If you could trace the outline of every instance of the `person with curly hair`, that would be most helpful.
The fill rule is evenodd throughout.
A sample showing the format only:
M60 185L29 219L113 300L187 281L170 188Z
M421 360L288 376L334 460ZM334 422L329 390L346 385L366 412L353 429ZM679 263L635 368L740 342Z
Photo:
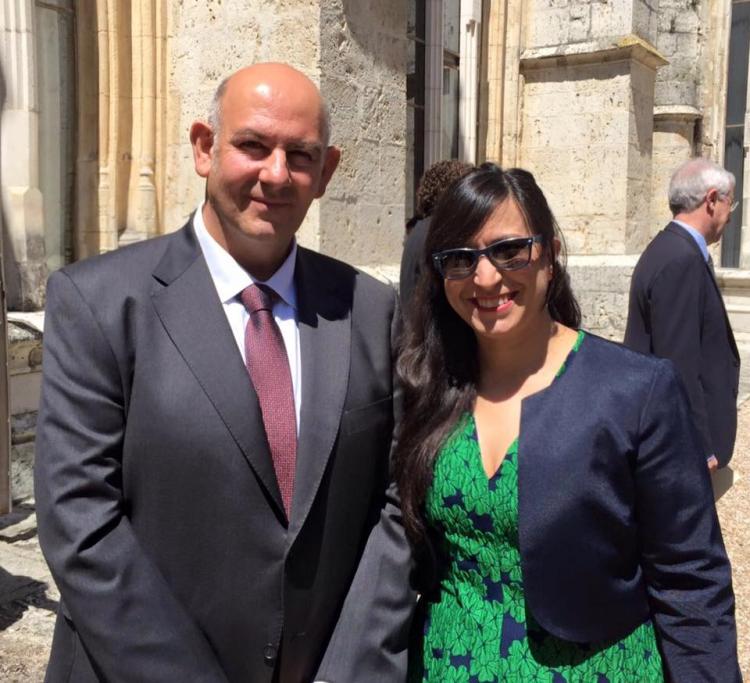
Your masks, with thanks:
M449 186L472 168L471 164L457 160L443 160L435 163L424 173L419 183L416 195L416 214L407 222L406 229L407 233L401 262L399 292L402 306L406 307L411 300L414 286L419 275L423 249L429 224L429 218L441 195Z

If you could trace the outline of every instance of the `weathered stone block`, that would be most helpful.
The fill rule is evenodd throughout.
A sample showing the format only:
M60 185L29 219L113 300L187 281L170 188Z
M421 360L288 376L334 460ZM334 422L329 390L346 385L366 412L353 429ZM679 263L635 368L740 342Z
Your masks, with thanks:
M33 496L33 480L34 450L35 446L33 442L29 442L11 446L11 494L14 501L25 499Z
M628 302L630 280L637 257L570 257L568 265L572 286L581 306L584 328L601 336L618 341L622 341L627 320Z

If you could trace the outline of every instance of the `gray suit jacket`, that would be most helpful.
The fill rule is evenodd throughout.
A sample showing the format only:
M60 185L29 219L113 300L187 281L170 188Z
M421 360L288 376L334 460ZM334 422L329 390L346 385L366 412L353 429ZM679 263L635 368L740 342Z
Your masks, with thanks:
M329 650L327 676L349 683L358 658L367 659L371 670L360 670L361 680L400 680L405 666L405 636L413 602L407 580L409 553L389 479L388 454L394 425L391 338L396 299L389 288L337 261L300 248L296 268L302 365L302 404L292 517L287 525L255 394L190 224L176 233L78 263L52 275L49 282L42 393L37 436L36 494L40 541L62 595L47 681L309 682L315 675L336 624L356 624L360 608L373 615L366 633L347 651ZM341 611L351 584L353 595Z

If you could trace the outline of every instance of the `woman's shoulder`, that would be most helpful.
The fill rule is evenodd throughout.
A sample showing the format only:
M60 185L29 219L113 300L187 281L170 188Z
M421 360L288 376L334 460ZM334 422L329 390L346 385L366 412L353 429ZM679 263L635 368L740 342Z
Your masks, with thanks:
M581 345L580 352L582 370L587 374L593 374L600 378L605 377L608 385L621 381L630 383L639 379L650 383L658 375L672 376L675 372L672 362L666 359L644 354L629 348L623 344L586 331L585 340Z

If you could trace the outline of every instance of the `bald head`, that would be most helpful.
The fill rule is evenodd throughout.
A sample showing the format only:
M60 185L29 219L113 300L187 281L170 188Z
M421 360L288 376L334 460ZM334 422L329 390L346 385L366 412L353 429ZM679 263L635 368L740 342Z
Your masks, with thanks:
M317 87L309 78L295 68L283 63L260 63L243 68L222 80L215 92L208 112L208 121L215 134L218 134L222 121L222 112L227 100L234 101L238 93L256 93L261 97L279 96L293 98L299 101L300 109L306 108L310 111L315 111L319 121L320 138L326 147L330 143L330 122L328 108Z
M296 232L302 223L312 202L323 195L340 159L340 150L328 143L328 117L320 92L306 76L288 65L271 63L251 66L238 71L223 82L217 90L209 122L198 120L191 125L190 134L196 172L206 180L206 200L203 207L203 218L207 231L246 270L258 279L265 280L276 270L289 252Z

